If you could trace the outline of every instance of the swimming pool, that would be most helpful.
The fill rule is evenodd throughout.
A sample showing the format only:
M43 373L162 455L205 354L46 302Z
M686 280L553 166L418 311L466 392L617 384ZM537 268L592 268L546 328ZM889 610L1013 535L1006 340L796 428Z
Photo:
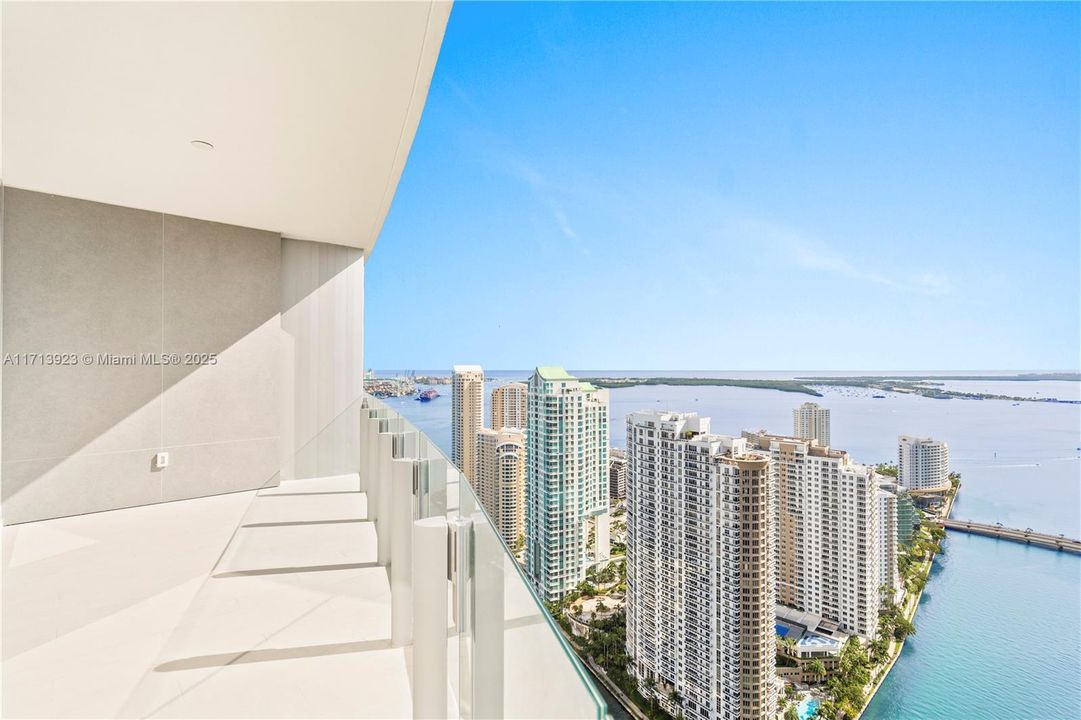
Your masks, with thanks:
M816 715L819 704L819 700L815 698L806 698L798 704L797 709L798 716L800 720L809 720Z

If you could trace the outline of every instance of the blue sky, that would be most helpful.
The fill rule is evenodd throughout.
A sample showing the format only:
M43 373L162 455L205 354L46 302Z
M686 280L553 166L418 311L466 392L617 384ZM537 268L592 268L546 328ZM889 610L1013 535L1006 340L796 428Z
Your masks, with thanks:
M510 4L459 2L453 9L422 120L386 224L366 271L366 364L376 368L439 368L466 362L500 370L550 364L593 369L1077 369L1081 320L1081 109L1081 17L1078 4Z

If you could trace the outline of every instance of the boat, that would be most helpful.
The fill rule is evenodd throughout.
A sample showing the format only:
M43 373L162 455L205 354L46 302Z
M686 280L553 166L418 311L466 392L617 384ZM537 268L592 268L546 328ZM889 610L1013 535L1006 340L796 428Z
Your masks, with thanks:
M415 399L422 402L428 402L440 396L440 395L434 388L430 388L424 391L423 391L417 395Z
M877 399L883 399L887 396L883 395L877 394L876 395L872 395L872 398Z

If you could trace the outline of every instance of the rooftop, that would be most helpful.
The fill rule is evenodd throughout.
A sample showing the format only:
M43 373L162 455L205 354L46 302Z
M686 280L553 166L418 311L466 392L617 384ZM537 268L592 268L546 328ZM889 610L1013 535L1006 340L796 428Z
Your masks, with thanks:
M576 380L565 369L559 366L541 366L536 368L536 372L543 380Z

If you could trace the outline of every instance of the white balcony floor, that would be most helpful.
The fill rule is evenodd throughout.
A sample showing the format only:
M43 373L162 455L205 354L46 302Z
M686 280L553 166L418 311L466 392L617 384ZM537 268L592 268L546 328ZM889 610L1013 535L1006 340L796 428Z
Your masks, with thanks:
M375 528L367 520L366 499L355 475L289 482L257 493L241 493L5 527L3 567L3 717L349 717L406 718L412 716L408 650L390 647L390 593L386 570L376 566Z

